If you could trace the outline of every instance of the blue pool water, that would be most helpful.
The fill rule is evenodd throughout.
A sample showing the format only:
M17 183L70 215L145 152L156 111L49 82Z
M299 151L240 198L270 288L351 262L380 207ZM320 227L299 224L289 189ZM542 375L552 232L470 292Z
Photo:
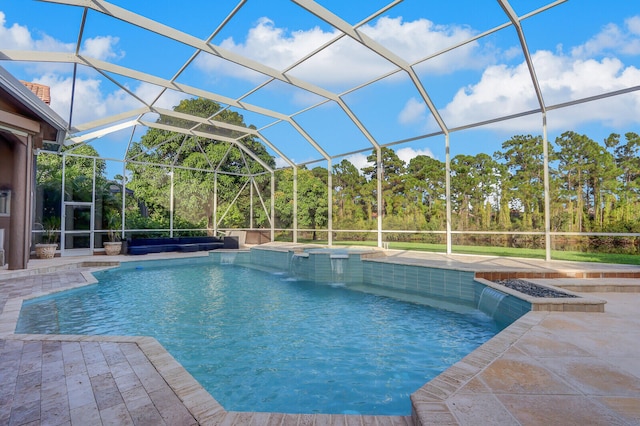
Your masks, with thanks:
M232 265L199 264L170 266L141 268L125 270L115 269L96 273L99 284L27 301L23 305L17 328L19 333L130 335L148 335L156 338L227 410L302 413L352 413L407 416L411 411L409 396L425 383L496 334L499 330L489 318L478 312L461 314L336 286L317 284Z

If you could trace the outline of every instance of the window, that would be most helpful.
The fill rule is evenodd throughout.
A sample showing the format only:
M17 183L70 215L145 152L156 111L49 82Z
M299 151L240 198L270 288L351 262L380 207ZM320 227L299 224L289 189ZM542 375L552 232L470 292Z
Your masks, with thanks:
M10 214L10 203L11 191L9 190L0 190L0 216L9 216Z

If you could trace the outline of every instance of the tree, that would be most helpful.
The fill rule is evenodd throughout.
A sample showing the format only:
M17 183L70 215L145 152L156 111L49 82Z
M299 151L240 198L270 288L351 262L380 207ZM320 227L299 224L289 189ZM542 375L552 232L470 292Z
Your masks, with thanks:
M313 171L305 169L300 169L298 173L298 223L300 228L304 228L313 229L313 240L317 239L317 234L316 229L326 228L328 224L328 190L326 182L320 176L319 170Z
M502 143L502 150L495 153L494 158L502 160L507 172L501 174L503 200L500 207L501 212L509 206L503 202L508 201L513 206L522 210L522 230L540 229L543 225L544 199L544 169L543 140L541 136L523 135L517 135ZM507 218L503 217L501 223L505 222Z
M287 168L278 170L275 172L276 184L274 195L274 205L276 220L276 227L281 228L293 228L293 168Z
M326 228L328 224L328 203L326 179L322 179L322 169L326 173L326 169L318 168L311 170L300 168L297 174L298 201L297 208L298 227L302 229L313 229L313 240L317 238L316 229ZM276 172L275 208L279 227L293 228L293 170L288 168Z
M220 127L212 123L198 128L198 130L214 132L228 138L239 138L238 144L234 144L214 139L194 136L152 128L135 143L130 151L130 159L160 164L165 166L151 166L139 163L127 163L133 177L129 185L150 209L152 215L167 218L169 214L170 200L170 185L173 178L176 217L187 226L205 225L208 229L213 228L214 187L216 179L215 168L218 172L217 177L219 215L227 211L223 224L229 226L249 226L250 185L255 185L261 193L269 187L269 175L256 175L264 171L263 166L238 146L240 145L271 167L275 167L275 161L262 144L241 132ZM208 118L215 115L216 120L246 128L242 115L225 109L215 102L204 99L188 99L183 101L173 110ZM160 116L158 123L184 128L192 128L196 123L169 116ZM236 205L231 205L242 187L247 188L236 200ZM261 215L261 221L266 220L266 215Z
M589 205L589 188L590 176L593 172L593 162L597 157L600 150L599 144L584 135L583 136L571 131L562 134L555 142L558 148L555 157L558 161L557 170L561 184L560 190L571 219L571 231L584 231L585 218L593 205Z
M391 215L400 213L405 201L404 175L406 170L404 161L400 159L392 149L385 147L381 149L381 160L383 178L382 183L383 206L378 206L377 213L384 215ZM364 175L369 182L377 182L377 178L378 166L376 149L366 159L374 165L362 168ZM373 194L377 193L377 187Z
M445 190L446 169L444 163L431 157L423 155L419 155L411 159L407 168L407 173L406 186L411 199L415 204L423 207L422 210L426 220L431 225L430 228L440 230L444 229L446 221Z
M99 158L99 153L90 144L67 148L63 148L62 153L73 152L74 155L63 156L58 154L41 153L37 158L36 169L36 180L38 187L38 205L35 221L41 223L46 219L53 217L61 218L61 203L63 193L65 201L91 202L94 196L93 186L94 172L94 157L95 159L95 184L96 192L95 197L97 202L101 203L104 198L109 196L105 174L106 162ZM62 189L63 175L63 157L65 161L64 168L64 189ZM96 213L100 213L100 209L96 209Z
M489 155L481 153L475 156L465 155L456 155L451 162L452 177L451 184L452 204L459 213L458 228L464 230L481 227L483 215L487 214L491 216L491 212L485 213L485 209L489 208L487 203L492 195L495 199L495 188L497 184L496 163Z
M333 166L333 180L334 202L337 207L337 211L335 215L336 224L339 226L346 222L351 223L355 220L360 220L364 218L364 214L361 193L366 180L364 176L360 174L357 168L347 160L343 159L339 164Z
M591 195L592 215L592 220L593 226L599 231L603 231L605 224L605 217L611 212L615 199L615 194L619 185L617 178L620 174L620 170L617 166L613 155L606 150L606 148L598 144L594 149L588 176L588 196Z
M617 209L620 213L617 218L620 222L637 220L640 216L637 209L640 192L640 135L629 131L625 136L626 143L622 144L620 140L620 135L613 133L605 140L605 145L609 148L614 148L615 162L619 170L619 175L620 187L618 192L619 198L619 206Z

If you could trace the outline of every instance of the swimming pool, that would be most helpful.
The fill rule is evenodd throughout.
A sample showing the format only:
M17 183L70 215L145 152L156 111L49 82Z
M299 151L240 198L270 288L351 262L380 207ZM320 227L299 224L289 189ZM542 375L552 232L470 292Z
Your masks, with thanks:
M490 318L470 308L458 313L353 290L347 287L293 279L285 274L267 273L240 266L213 264L205 259L185 264L164 262L164 266L140 263L138 268L121 268L96 273L99 284L24 302L16 332L23 333L132 335L152 335L229 411L270 411L296 413L348 413L406 415L411 413L409 395L435 376L496 334L499 329Z

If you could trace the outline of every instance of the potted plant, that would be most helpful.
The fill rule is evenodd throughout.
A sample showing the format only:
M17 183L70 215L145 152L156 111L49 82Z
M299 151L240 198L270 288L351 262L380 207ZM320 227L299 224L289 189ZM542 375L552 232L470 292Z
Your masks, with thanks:
M122 243L120 240L119 227L120 229L120 216L118 212L112 211L107 211L105 214L105 222L108 230L107 235L109 241L103 243L103 246L107 255L116 255L120 254L122 247Z
M42 242L35 245L36 257L40 259L50 259L54 257L58 244L58 230L60 226L60 218L54 217L50 217L45 220L42 225L43 231L42 238Z

